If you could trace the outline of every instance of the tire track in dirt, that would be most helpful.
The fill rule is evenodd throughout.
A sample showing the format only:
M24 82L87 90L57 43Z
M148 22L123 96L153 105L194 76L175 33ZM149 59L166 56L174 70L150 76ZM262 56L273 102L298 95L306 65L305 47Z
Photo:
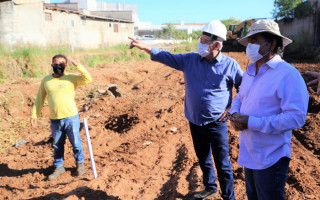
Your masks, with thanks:
M181 173L184 169L186 167L187 157L188 150L186 148L184 144L177 149L177 153L176 160L173 164L172 171L171 169L170 179L164 184L160 190L161 191L160 196L155 199L160 200L168 200L175 199L175 197L179 197L179 195L177 191L177 188L178 182L181 177L180 178Z

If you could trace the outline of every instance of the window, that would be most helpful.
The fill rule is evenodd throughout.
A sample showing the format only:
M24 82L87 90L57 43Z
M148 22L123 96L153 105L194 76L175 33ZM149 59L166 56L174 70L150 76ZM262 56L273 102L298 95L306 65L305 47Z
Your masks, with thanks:
M45 21L52 21L52 13L45 12Z
M118 24L114 24L114 32L117 32L115 33L119 32L118 29Z

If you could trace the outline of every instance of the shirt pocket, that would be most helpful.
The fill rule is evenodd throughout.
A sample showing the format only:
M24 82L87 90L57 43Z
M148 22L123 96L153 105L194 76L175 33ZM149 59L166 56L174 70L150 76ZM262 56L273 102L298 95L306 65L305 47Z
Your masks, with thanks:
M211 74L208 78L208 86L212 89L223 89L227 88L227 76L225 75L215 74Z

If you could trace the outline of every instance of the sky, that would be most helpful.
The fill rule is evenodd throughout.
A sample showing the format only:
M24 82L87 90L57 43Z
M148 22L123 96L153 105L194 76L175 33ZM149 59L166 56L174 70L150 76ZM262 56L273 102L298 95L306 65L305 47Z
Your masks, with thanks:
M115 2L129 4L138 4L138 16L141 22L152 22L153 25L160 25L164 23L180 23L180 21L184 21L184 23L206 23L214 19L221 20L228 19L232 17L239 20L243 20L255 18L267 18L272 19L272 14L274 7L274 0L101 0L108 2Z

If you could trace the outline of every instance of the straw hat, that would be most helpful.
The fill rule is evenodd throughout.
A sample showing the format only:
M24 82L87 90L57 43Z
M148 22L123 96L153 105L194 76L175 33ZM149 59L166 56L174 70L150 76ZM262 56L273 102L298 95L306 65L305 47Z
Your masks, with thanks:
M258 33L267 32L278 36L282 38L283 43L283 47L284 47L292 42L290 39L281 35L278 24L272 20L266 19L262 19L264 20L259 20L252 24L249 30L249 32L246 36L239 40L239 43L245 46L249 45L248 44L248 38L253 35Z

